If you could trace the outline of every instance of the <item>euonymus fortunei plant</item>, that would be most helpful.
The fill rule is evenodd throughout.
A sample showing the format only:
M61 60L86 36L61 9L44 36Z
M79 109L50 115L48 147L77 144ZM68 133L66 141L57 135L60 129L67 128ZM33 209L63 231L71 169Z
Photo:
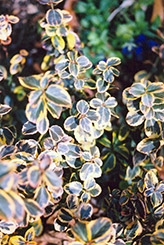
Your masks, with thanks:
M72 17L68 11L57 9L56 5L63 0L39 0L40 3L50 6L44 18L39 21L42 29L42 46L46 51L41 66L43 73L24 77L20 74L25 65L28 52L23 49L10 60L9 72L19 80L20 86L15 89L15 94L24 91L21 101L28 93L28 102L25 109L25 113L27 120L22 127L22 136L19 140L14 133L13 128L3 125L3 117L9 114L12 109L8 104L0 104L1 127L0 137L0 244L37 244L34 238L44 233L44 225L49 217L54 217L54 230L60 232L66 232L71 245L91 244L164 244L164 204L163 200L164 186L163 137L164 99L164 86L163 82L150 81L145 77L135 82L123 91L123 102L127 107L128 111L125 124L118 122L120 115L115 111L118 103L112 92L115 87L114 82L119 73L117 66L122 62L116 57L111 57L104 61L100 61L94 69L92 77L87 77L87 70L92 68L92 63L83 54L79 38L71 29L68 24ZM17 17L0 15L0 40L2 47L11 43L11 24L15 24L19 21ZM101 204L104 218L95 215L93 205L94 198L99 196L108 186L108 195ZM112 183L112 173L114 181L117 175L122 182L122 186L118 184L119 189L108 185L104 186L101 179L104 174ZM0 66L0 77L1 81L9 79L5 66ZM139 126L140 141L136 142L133 137L134 131ZM114 122L119 125L119 130L115 127ZM133 164L128 163L133 159Z

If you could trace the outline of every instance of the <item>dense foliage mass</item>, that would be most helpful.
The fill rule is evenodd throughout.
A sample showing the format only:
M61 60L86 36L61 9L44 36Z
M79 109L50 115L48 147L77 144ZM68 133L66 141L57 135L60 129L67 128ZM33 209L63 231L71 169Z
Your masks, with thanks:
M16 95L19 103L16 107L10 103L10 98L4 88L1 92L0 114L1 118L0 145L0 243L13 245L22 244L37 244L36 238L43 234L49 218L53 219L53 229L58 232L67 233L69 244L75 245L90 244L114 244L119 245L128 244L164 244L164 203L163 199L164 189L164 163L163 156L164 136L163 132L164 126L164 83L157 77L153 78L152 73L141 71L136 74L133 83L122 92L122 103L117 96L116 78L120 75L121 58L117 57L109 57L105 60L99 61L94 67L89 59L84 55L80 39L68 24L72 17L69 12L55 7L63 0L39 0L40 4L46 5L48 9L45 15L39 22L42 34L42 46L45 52L41 65L42 73L22 77L21 73L25 66L29 52L22 49L10 59L10 67L0 66L0 80L12 87L12 93ZM18 23L18 17L11 15L0 15L0 37L1 49L8 58L7 47L11 42L12 26ZM19 111L19 106L24 116L24 122L20 133L11 110ZM164 48L162 44L155 50L159 61L164 59ZM123 35L117 26L117 35ZM98 213L95 212L94 207L98 208ZM92 68L92 73L87 71Z

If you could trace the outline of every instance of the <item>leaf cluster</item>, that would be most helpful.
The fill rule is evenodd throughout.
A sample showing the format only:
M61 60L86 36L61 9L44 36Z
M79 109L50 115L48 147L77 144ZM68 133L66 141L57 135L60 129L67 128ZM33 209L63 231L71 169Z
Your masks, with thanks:
M116 67L122 62L119 57L111 57L104 61L100 61L92 71L93 77L87 77L86 73L92 67L92 63L82 52L80 40L68 25L71 15L67 11L54 8L61 1L38 0L42 5L47 4L49 8L40 23L42 30L42 44L46 54L41 65L42 73L25 77L20 75L26 60L27 52L22 50L11 59L9 71L11 76L19 81L21 88L29 91L27 104L25 109L26 121L22 127L21 138L18 138L12 127L7 128L1 119L0 138L0 244L36 244L35 237L42 234L48 217L52 217L55 231L66 232L71 240L70 244L147 244L159 244L164 242L163 231L164 204L163 199L164 190L163 161L163 99L164 87L162 82L156 81L152 82L145 78L139 79L123 91L123 102L128 110L125 126L118 122L119 115L115 112L118 103L112 92L113 85L115 78L119 76L119 71ZM5 30L10 28L10 23L17 23L17 17L2 17L0 29L6 34L4 42L12 34ZM0 118L8 116L13 107L6 104L0 104ZM95 215L93 206L94 200L102 207L103 217ZM0 80L8 80L9 76L4 67L0 67ZM136 143L132 135L138 125L141 141ZM117 175L117 189L108 186ZM106 202L98 197L107 191ZM117 121L118 128L112 126ZM104 181L106 176L111 181ZM6 45L2 41L0 45Z

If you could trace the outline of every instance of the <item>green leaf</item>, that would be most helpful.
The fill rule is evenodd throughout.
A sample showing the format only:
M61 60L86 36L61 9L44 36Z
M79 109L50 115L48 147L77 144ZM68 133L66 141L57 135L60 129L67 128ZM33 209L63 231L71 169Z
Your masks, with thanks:
M154 191L151 196L150 199L152 204L154 208L160 206L158 205L162 204L163 200L163 196L160 192Z
M16 143L17 151L18 152L24 152L28 153L33 156L35 157L37 153L38 142L32 139L28 139L30 140L21 140Z
M78 76L80 67L79 66L77 63L70 62L68 68L69 66L69 71L72 76L77 77Z
M74 33L69 32L67 36L66 37L67 41L67 45L70 50L71 50L75 47L76 41L76 39ZM70 14L71 18L72 20L72 17ZM67 29L66 30L67 32Z
M101 167L95 162L94 163L94 178L98 178L101 177L102 173Z
M116 164L116 157L113 153L109 153L105 159L104 158L104 163L102 169L104 173L106 173L110 171L114 168L115 168Z
M85 180L88 178L93 177L94 179L94 165L91 163L85 163L82 167L80 171L80 179L84 181Z
M105 102L105 106L110 107L108 108L113 108L117 106L117 102L115 98L113 97L109 97Z
M97 98L93 98L90 102L90 106L93 108L97 108L101 106L102 105L102 101L101 100Z
M88 103L84 100L79 100L81 101L78 101L76 105L77 111L81 114L86 114L88 112L89 108L89 107Z
M12 154L13 152L14 154L15 146L12 145L10 146L4 145L0 147L0 159L1 159ZM1 163L0 166L0 176L1 178L1 173L4 173L1 171ZM10 166L12 166L13 167L11 163ZM5 168L2 167L4 170ZM6 167L6 164L5 165Z
M80 127L86 132L90 133L92 130L92 124L91 120L86 117L82 118L80 120Z
M154 211L154 215L157 219L161 218L164 214L164 203Z
M81 198L82 202L87 203L88 203L91 197L89 193L87 192L83 192L81 196Z
M73 194L69 194L71 195L68 195L66 201L68 208L73 210L78 208L79 204L79 200L77 196Z
M53 125L55 126L51 126L49 129L49 132L50 136L53 140L57 142L61 140L62 140L62 139L65 135L64 131L63 130L60 126L56 125Z
M56 5L64 0L40 0L38 1L42 4L48 4L52 3Z
M68 223L64 223L59 220L60 219L55 219L54 222L54 229L57 231L62 232L66 230L68 225Z
M142 124L144 122L145 118L143 114L139 111L129 111L126 117L126 120L129 125L135 127L133 126L138 126Z
M44 113L40 113L39 118L37 120L37 125L36 123L37 128L36 126L38 132L43 135L48 131L49 125L49 121L47 117L46 117Z
M46 19L49 25L55 26L56 25L60 25L62 22L62 16L60 12L60 10L58 10L50 9L52 10L48 10L46 14Z
M156 231L152 234L152 235L150 239L152 244L155 245L155 244L159 245L164 243L164 229L160 229Z
M120 58L116 57L111 57L113 58L109 58L107 61L107 66L115 66L120 64L121 62Z
M12 199L11 198L5 191L1 190L0 191L0 218L2 219L6 219L4 220L8 219L8 220L13 218L15 210L15 205Z
M7 175L6 174L0 182L0 188L6 191L6 192L11 190L13 186L17 180L16 175L15 177L13 173L10 174Z
M119 153L121 155L128 160L129 158L129 152L128 148L124 145L118 145L115 147L115 151Z
M163 83L161 82L156 82L149 84L149 86L147 88L147 92L155 92L160 91L164 89Z
M146 105L144 110L143 108L141 109L142 113L144 114L146 119L148 119L148 120L153 118L154 117L155 118L156 117L155 112L152 107L146 107ZM158 120L157 118L156 120ZM144 108L144 105L143 106ZM143 109L143 112L142 110Z
M139 220L134 220L136 221L131 222L125 229L124 233L128 240L129 239L133 239L141 234L143 229L142 230L141 222L140 224Z
M148 93L144 94L141 98L141 100L143 104L144 105L148 107L151 107L152 106L155 99L153 95Z
M110 67L111 72L116 76L119 76L120 74L119 70L113 67Z
M77 63L79 64L80 68L83 67L81 68L86 68L87 69L91 67L92 65L88 58L84 56L81 56L77 58Z
M62 111L62 107L57 105L54 103L50 101L48 101L46 105L48 110L49 111L53 118L58 118L56 119L60 118L61 113Z
M164 110L159 110L155 111L154 117L155 119L160 121L163 122L164 118Z
M12 108L10 106L6 105L0 104L0 116L2 116L6 114L11 111Z
M79 123L78 119L74 116L71 116L67 118L64 123L64 128L68 131L72 131L76 129Z
M26 109L26 115L29 121L35 124L36 124L37 121L41 113L42 115L44 111L45 113L45 108L46 110L44 102L41 100L39 100L38 104L34 105L36 106L32 106L29 104L27 104Z
M107 91L109 87L110 86L108 82L100 78L99 78L96 83L96 86L99 93L103 93Z
M153 170L149 170L146 174L144 180L146 188L149 188L154 187L154 189L157 183L158 185L158 179L154 171Z
M50 185L51 188L55 190L57 187L61 187L62 183L62 181L57 175L57 174L50 169L48 169L45 173L46 181L48 185Z
M5 234L9 234L7 235L14 233L17 228L17 224L13 221L7 221L1 220L0 223L0 231Z
M5 67L0 65L0 81L2 81L2 80L7 78L7 71Z
M100 165L99 167L96 163L92 163L88 162L86 164L85 162L80 171L80 176L81 180L87 180L87 179L92 177L94 178L98 178L100 177L102 172L101 171Z
M38 188L35 194L35 198L36 202L40 205L41 208L45 208L48 204L50 198L49 193L46 189L45 186L42 186Z
M82 203L80 207L79 214L80 212L80 218L83 219L87 219L91 217L93 212L93 206L92 208L91 204L86 203Z
M164 191L164 183L158 183L160 184L156 187L156 191L163 193Z
M13 76L14 75L20 71L21 70L20 65L19 63L14 63L10 65L10 72Z
M98 115L97 111L90 109L87 113L86 115L88 119L94 122L98 120L99 118L99 113Z
M39 156L38 159L40 162L39 163L39 167L42 172L44 171L45 174L46 171L50 166L52 162L52 159L50 155L46 153L42 152Z
M18 222L22 221L24 217L25 211L25 207L23 206L25 206L23 201L22 198L13 191L9 191L11 192L8 192L9 197L11 198L14 203L15 208L14 219Z
M148 79L148 74L146 70L142 70L138 72L137 72L134 77L134 79L136 82L140 82L141 80L141 79L145 78L143 79ZM150 92L150 91L149 90L149 92Z
M127 127L123 126L121 126L121 128L119 130L118 140L120 141L124 141L128 136L129 135L129 131Z
M52 37L51 36L51 41L54 48L58 50L63 50L65 47L65 42L63 38L60 36L56 35Z
M42 90L34 90L36 91L32 91L29 96L29 101L30 105L36 105L39 101L41 97L42 94Z
M95 220L90 221L88 225L88 229L90 230L91 241L95 242L97 244L104 244L109 240L112 224L111 220L103 217L104 218L99 218Z
M15 24L19 22L19 18L18 17L13 15L9 15L8 17L8 21L13 24ZM28 54L24 55L26 54L22 51L25 51L26 50L21 50L20 53L25 56Z
M32 135L37 133L36 124L35 124L31 122L27 121L26 124L25 122L22 128L22 134L27 135Z
M4 176L6 175L11 171L15 169L14 165L12 164L8 164L5 162L0 162L0 179Z
M123 193L125 192L122 192L122 193L119 200L120 205L122 206L126 205L129 200L129 197L128 196Z
M163 99L163 97L164 89L162 89L158 91L154 91L153 94L156 99Z
M99 142L99 143L104 146L108 148L111 148L111 142L108 138L104 137L103 137L97 141Z
M40 82L41 76L39 75L32 75L34 76L24 77L20 77L18 78L21 85L24 87L28 88L32 90L32 89L37 90L35 89L40 89Z
M127 102L127 104L126 104L129 111L131 112L136 111L136 112L140 110L141 110L141 111L144 115L145 111L144 109L144 111L144 113L141 107L143 106L144 108L145 110L146 107L147 109L147 107L140 103L140 98L133 100L129 99Z
M17 235L16 236L12 236L10 239L10 244L13 245L25 245L26 244L26 240L21 236Z
M156 139L146 138L144 139L138 143L137 148L138 151L145 154L149 154L153 152L156 152L160 147L160 143L159 139Z
M14 141L14 136L11 130L7 128L0 128L0 144L12 145Z
M33 222L32 223L33 228L34 226L35 231L35 235L37 236L41 235L41 234L43 231L43 227L41 219L39 217L39 219Z
M160 136L161 132L161 124L159 122L152 118L153 119L147 120L146 120L144 125L145 131L145 135L146 133L147 137L156 138Z
M76 240L78 241L87 243L89 240L89 233L87 231L87 224L89 224L85 221L77 221L77 223L73 226L71 230Z
M73 219L71 211L68 210L70 209L62 208L61 208L58 214L58 219L63 223L67 223L71 221Z
M24 199L24 201L26 209L30 216L34 217L38 217L42 216L44 212L43 210L36 201L29 199Z
M97 67L100 71L104 71L106 68L106 63L104 61L100 61L97 66Z
M81 155L81 148L79 146L75 144L70 143L68 144L69 150L66 154L66 156L74 159L79 158Z
M51 101L60 106L69 107L70 109L72 105L71 101L71 98L67 91L62 87L58 85L50 85L47 89L45 93L47 99Z
M72 181L74 182L69 183L64 186L64 191L65 189L66 193L70 194L74 194L78 196L79 196L83 188L81 183L76 181Z
M74 85L77 90L81 90L83 87L85 83L84 84L84 80L80 79L76 79L78 80L75 80Z
M100 118L97 122L98 126L99 124L99 129L104 129L107 125L110 120L111 116L110 110L106 107L104 106L102 106L98 108L97 111L97 112L100 116Z
M29 179L29 184L34 188L36 188L38 185L40 181L41 176L41 172L38 166L31 166L28 171L27 173L28 181Z
M94 80L90 78L91 79L86 78L88 79L83 80L85 88L88 88L92 90L96 89L96 84L95 80Z
M55 68L59 71L65 70L68 66L68 59L65 59L64 57L62 58L58 61L57 60Z
M52 78L53 77L49 74L46 74L41 78L40 85L43 91L46 87L47 87Z
M102 190L100 186L99 184L98 186L97 182L94 187L90 188L88 191L92 197L94 197L99 196Z
M94 178L92 177L85 179L84 182L84 187L86 190L91 189L95 186L96 183Z
M143 84L139 83L134 83L129 89L129 93L130 93L136 97L140 97L142 95L146 92L145 87Z
M109 83L111 83L115 80L114 79L113 73L111 69L106 69L103 73L104 80Z
M32 227L26 231L25 236L25 240L28 241L33 241L35 237L35 231L34 227Z
M154 190L153 186L152 188L146 189L144 193L145 196L148 197L152 195L154 191Z

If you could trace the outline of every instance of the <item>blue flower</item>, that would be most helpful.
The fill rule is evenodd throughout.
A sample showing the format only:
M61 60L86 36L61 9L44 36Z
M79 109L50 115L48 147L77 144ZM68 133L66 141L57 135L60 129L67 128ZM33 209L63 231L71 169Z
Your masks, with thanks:
M135 49L136 45L133 43L125 43L123 47L122 48L122 53L127 56L129 56L133 54L133 50Z
M123 47L122 49L122 53L125 55L129 56L132 52L132 50L129 50L128 47Z
M142 56L143 50L144 49L140 46L138 46L135 50L136 59L140 61L143 59L143 54Z
M137 44L145 42L147 38L146 37L144 34L140 34L136 39L135 41Z
M157 46L158 48L159 44L153 40L149 40L147 41L147 45L150 49L151 48L155 46Z
M134 42L125 43L123 47L122 48L122 53L130 58L134 55L134 58L139 61L142 61L149 51L150 52L153 49L151 48L155 46L159 46L159 45L156 41L149 39L143 34L139 34L141 35L137 36Z

